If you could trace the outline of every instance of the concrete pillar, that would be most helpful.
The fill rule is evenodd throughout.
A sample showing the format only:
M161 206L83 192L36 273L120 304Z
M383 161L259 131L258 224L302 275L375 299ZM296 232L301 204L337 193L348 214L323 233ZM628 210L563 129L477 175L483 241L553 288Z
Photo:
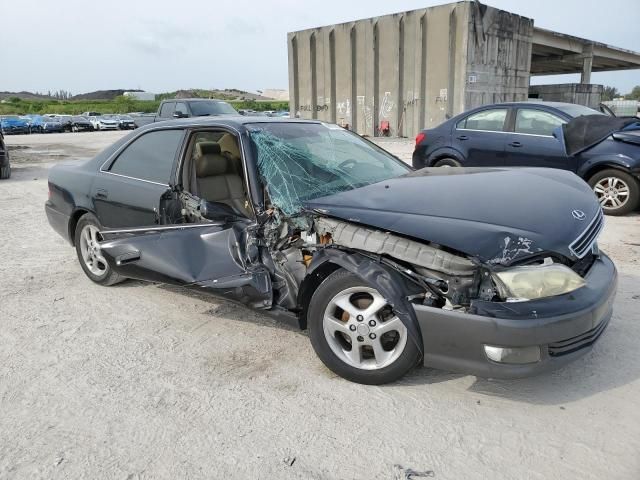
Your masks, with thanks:
M583 47L583 52L584 56L583 61L583 66L581 76L581 84L589 84L592 70L593 58L593 44L588 44Z

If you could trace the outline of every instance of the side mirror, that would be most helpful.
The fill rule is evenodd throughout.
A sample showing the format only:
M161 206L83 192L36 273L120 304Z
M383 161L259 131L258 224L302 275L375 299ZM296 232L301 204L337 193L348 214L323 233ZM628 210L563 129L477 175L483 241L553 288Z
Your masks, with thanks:
M204 218L211 220L230 220L240 218L240 217L229 205L219 202L212 202L202 199L199 205L199 211Z
M187 115L183 112L179 111L175 111L173 115L174 118L185 118L189 115Z

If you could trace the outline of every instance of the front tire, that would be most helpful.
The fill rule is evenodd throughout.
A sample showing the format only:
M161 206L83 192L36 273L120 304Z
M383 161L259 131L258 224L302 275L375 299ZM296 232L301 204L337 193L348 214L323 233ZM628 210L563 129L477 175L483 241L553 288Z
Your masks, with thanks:
M92 213L87 213L80 218L77 224L75 232L75 244L78 260L83 270L89 279L98 284L105 286L111 286L126 279L113 271L111 269L102 255L98 244L102 239L99 233L101 227L96 217Z
M357 383L373 385L385 384L399 379L418 363L419 351L413 340L409 338L407 328L395 314L380 293L355 275L343 269L339 269L326 278L313 295L308 308L308 324L311 343L316 353L327 368L343 378Z
M456 160L452 158L442 158L437 161L434 165L436 167L462 167L461 163Z
M640 185L636 179L625 172L614 169L608 169L599 172L592 176L588 181L602 207L605 214L615 216L624 215L634 210L638 207L640 200Z

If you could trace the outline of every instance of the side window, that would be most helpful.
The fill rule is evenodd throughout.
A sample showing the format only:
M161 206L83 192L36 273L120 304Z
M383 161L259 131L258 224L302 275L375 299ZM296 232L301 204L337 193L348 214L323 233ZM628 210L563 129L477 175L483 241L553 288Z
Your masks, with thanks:
M175 103L173 102L167 102L162 105L160 113L160 117L164 118L168 118L172 117L173 112Z
M162 130L144 134L127 147L118 157L112 165L109 171L113 173L144 180L167 184L170 178L177 151L181 143L183 135L183 130Z
M484 110L471 115L459 122L455 127L459 129L492 131L503 131L508 109L494 109Z
M557 116L553 114L540 110L534 109L519 109L516 114L515 129L516 133L532 134L537 135L552 136L553 131L559 126L566 122Z
M187 115L189 112L186 104L181 102L179 102L175 104L175 108L174 113L180 113L184 115Z

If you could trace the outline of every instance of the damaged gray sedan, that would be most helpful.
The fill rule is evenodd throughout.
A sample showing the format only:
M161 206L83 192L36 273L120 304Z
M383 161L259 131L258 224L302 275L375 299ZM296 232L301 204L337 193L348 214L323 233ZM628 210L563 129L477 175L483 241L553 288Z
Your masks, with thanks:
M129 277L204 290L286 319L309 331L312 346L325 365L343 378L366 384L380 384L397 380L419 363L432 367L490 377L523 377L561 366L587 352L605 330L611 316L617 281L616 269L610 259L597 249L597 239L604 222L600 206L587 184L571 173L547 169L424 169L416 171L367 140L334 125L310 121L241 117L178 120L154 124L134 131L90 161L54 166L49 174L49 197L45 208L51 226L74 246L81 266L91 281L110 286Z

